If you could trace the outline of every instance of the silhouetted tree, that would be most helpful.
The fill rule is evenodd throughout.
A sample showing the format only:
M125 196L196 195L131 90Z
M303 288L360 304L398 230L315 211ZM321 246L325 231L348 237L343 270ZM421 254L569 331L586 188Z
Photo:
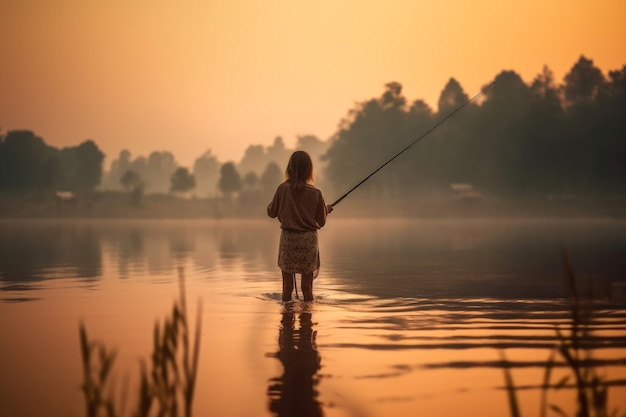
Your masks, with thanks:
M105 175L103 182L103 188L113 190L119 188L119 180L129 168L138 173L142 180L145 191L151 193L164 193L169 191L170 179L177 167L174 155L169 152L161 152L157 151L150 153L149 157L139 156L135 159L131 159L131 153L124 149L120 154L118 159L112 162L110 170Z
M438 103L439 113L444 115L449 113L457 108L469 99L469 96L464 91L458 81L451 77L441 93Z
M608 188L607 191L622 193L626 192L626 146L626 105L626 65L619 70L610 71L606 97L598 103L601 117L601 127L598 132L601 137L598 145L602 153L607 156L604 160L599 158L600 164L595 165L600 170L604 185Z
M246 187L250 188L254 188L258 183L259 179L256 173L254 172L249 172L244 176L243 181Z
M229 199L231 198L233 194L238 192L242 189L243 183L242 179L233 162L228 162L221 166L220 172L219 187L223 194Z
M565 189L565 178L571 158L564 133L564 111L561 98L562 94L561 87L555 83L553 72L545 65L542 70L533 80L530 86L532 101L531 107L526 122L527 127L526 144L526 164L532 164L532 169L524 168L530 183L538 196L548 196L563 193Z
M605 85L606 81L600 69L593 65L593 61L581 56L577 62L570 71L564 78L564 96L567 104L572 105L579 103L591 102L597 98L605 89Z
M147 191L154 193L164 193L171 190L171 178L177 169L178 165L173 154L166 151L159 152L154 150L148 157L143 175L148 185Z
M143 184L143 182L140 176L135 170L129 169L124 173L120 179L120 184L127 190L131 190L134 188Z
M603 186L602 172L607 157L611 159L610 155L606 155L606 145L602 136L605 128L606 119L599 106L600 102L606 98L607 85L601 70L593 65L593 61L581 56L569 72L565 75L563 88L566 107L565 118L567 147L565 151L569 154L568 181L568 188L585 194L598 192Z
M103 173L102 188L106 190L119 190L121 183L120 181L122 176L130 169L132 169L131 164L131 153L127 150L122 150L117 159L115 159L111 162L109 170Z
M366 176L369 172L377 167L408 143L406 100L401 92L401 84L392 82L385 85L385 90L380 98L371 100L358 104L341 123L339 130L331 140L331 144L324 158L328 163L325 172L326 177L339 189L347 189ZM387 196L397 193L397 182L389 178L398 178L398 165L390 165L377 177L373 177L361 191L361 195L382 196Z
M190 173L188 169L183 167L179 167L172 175L170 181L170 192L185 192L189 191L195 187L195 180L194 176Z
M196 180L196 190L199 195L206 196L213 196L217 194L218 190L217 183L218 183L220 170L221 165L217 159L212 153L210 149L200 157L195 160L193 168L193 174Z
M268 156L263 146L261 145L250 145L245 151L244 155L238 167L241 172L251 172L260 173L266 165L268 161Z
M260 207L263 202L262 199L262 190L258 188L259 178L255 172L250 171L243 177L243 182L245 186L239 194L238 199L239 207L242 212L249 214L260 212Z
M304 150L310 155L314 165L316 180L318 184L322 183L322 188L324 188L324 168L325 162L323 155L328 151L330 141L323 141L314 135L302 135L297 137L296 150ZM284 164L287 161L280 161Z
M287 161L291 154L291 152L286 148L282 137L279 136L274 139L273 145L267 147L267 162L275 162L280 164L285 162L282 161Z
M0 165L1 169L0 180L0 191L16 194L22 194L34 192L39 193L49 191L54 191L62 175L61 168L58 158L58 150L47 145L42 138L35 135L32 131L22 130L14 130L7 133L0 143Z
M368 197L397 199L416 193L434 195L448 189L451 182L469 182L488 194L513 198L526 197L540 199L559 194L579 195L622 193L626 190L626 128L626 67L609 73L608 80L591 60L583 56L574 65L561 84L555 82L552 71L546 66L528 85L515 71L501 71L495 78L495 83L480 101L473 102L418 144L373 177L351 198ZM408 109L399 83L388 83L381 97L359 103L340 124L324 157L326 164L326 177L338 191L346 190L468 99L460 84L452 78L444 87L438 103L439 111L435 114L419 99Z
M11 131L0 139L0 191L8 192L17 194L50 192L63 190L77 192L86 192L91 191L100 184L102 173L102 163L104 159L104 155L93 141L89 140L75 147L67 147L59 150L46 144L43 139L37 136L32 131Z
M626 97L626 64L619 70L609 71L609 77L610 81L608 87L609 96L613 99L624 100Z
M263 197L272 196L276 188L283 180L283 175L277 163L271 162L266 167L261 176L260 181L261 187L263 191Z
M127 171L122 175L120 179L120 183L126 191L127 190L130 194L130 201L131 205L139 205L143 196L144 188L144 184L142 179L139 174L135 171L131 169L127 169Z
M534 152L525 143L530 134L528 120L532 113L533 96L529 87L515 71L503 71L495 77L495 84L486 94L487 98L482 107L480 115L484 122L484 126L488 126L475 143L476 147L482 151L482 160L480 164L476 163L476 169L482 170L481 176L485 187L492 192L516 195L531 193L535 190L526 181L528 177L527 164L529 156Z
M298 150L302 150L306 151L310 155L312 159L316 160L326 151L327 147L327 143L321 140L315 135L302 135L297 137L296 147Z
M450 78L441 93L438 102L439 112L435 115L425 112L418 125L418 119L410 118L411 122L410 130L414 132L425 132L442 119L449 116L460 107L465 105L462 112L457 113L421 142L411 155L415 162L414 174L420 181L408 182L410 190L419 191L425 194L436 194L448 189L452 183L469 183L475 186L482 186L479 179L475 174L476 166L474 158L475 148L468 145L482 133L480 127L475 124L477 106L474 102L468 103L469 97L457 80ZM410 175L410 170L405 170L405 175Z
M76 192L82 192L91 191L100 184L102 177L102 167L105 155L92 140L88 140L75 147L70 147L64 148L59 151L59 156L62 172L61 188L65 190Z

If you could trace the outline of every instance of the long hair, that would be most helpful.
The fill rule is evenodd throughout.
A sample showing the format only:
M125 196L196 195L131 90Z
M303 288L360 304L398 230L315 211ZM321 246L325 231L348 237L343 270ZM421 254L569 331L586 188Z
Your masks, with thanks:
M286 171L286 181L297 191L303 190L307 183L314 181L313 166L312 161L308 153L304 151L295 151L291 156L288 163Z

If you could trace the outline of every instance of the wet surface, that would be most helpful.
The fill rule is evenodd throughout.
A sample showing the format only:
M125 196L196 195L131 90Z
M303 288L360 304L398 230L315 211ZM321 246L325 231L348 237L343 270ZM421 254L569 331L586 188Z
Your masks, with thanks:
M0 415L83 415L78 324L83 321L92 337L117 350L114 392L136 385L140 359L149 358L153 324L167 315L179 292L179 268L183 269L190 316L194 318L199 299L203 303L200 362L195 403L196 415L361 416L410 415L508 415L501 351L505 353L517 387L524 414L537 413L545 367L554 346L560 342L556 328L566 335L571 317L563 255L566 246L584 296L585 282L593 277L596 307L588 363L597 367L612 385L613 399L623 398L626 363L626 310L624 300L626 267L626 222L603 220L589 221L499 221L337 220L319 233L322 269L314 284L315 302L280 302L280 274L276 266L278 235L277 223L253 221L161 221L157 222L79 221L0 222L0 359L3 372L0 376ZM571 411L573 391L565 389L551 394L550 400ZM562 360L555 362L552 379L554 383L569 372Z

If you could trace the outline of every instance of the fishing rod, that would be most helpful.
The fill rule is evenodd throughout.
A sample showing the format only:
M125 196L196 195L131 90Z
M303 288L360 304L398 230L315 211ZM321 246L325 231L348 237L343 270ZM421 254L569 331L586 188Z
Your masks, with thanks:
M333 207L343 200L347 196L370 178L387 165L422 139L450 118L468 104L484 93L495 84L495 81L483 88L483 89L470 99L461 105L433 126L395 155L363 179L334 202L330 205Z

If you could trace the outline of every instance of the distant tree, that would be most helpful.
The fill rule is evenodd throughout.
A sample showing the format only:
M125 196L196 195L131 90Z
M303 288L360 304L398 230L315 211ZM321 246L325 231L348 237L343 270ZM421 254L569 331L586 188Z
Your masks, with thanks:
M555 81L553 72L546 66L544 66L541 73L538 74L534 79L530 87L532 92L539 97L546 101L551 107L560 109L562 108L561 97L561 90Z
M478 131L473 125L477 111L477 103L468 101L469 97L459 82L454 78L450 78L441 92L438 102L438 112L434 117L428 113L429 108L417 107L415 102L408 121L412 125L411 130L415 132L424 132L431 126L447 117L464 105L463 112L457 113L419 145L421 147L412 154L414 170L405 165L401 173L402 177L408 177L405 182L407 191L418 189L426 195L439 192L443 189L449 188L451 183L460 182L476 185L475 166L472 159L472 149L467 146L469 133ZM422 111L421 116L415 111L420 108Z
M102 179L103 162L105 155L92 140L88 140L75 147L68 147L64 148L59 151L59 156L62 172L62 188L69 191L78 192L84 192L91 191L99 185Z
M132 155L130 151L126 150L124 150L120 151L118 162L119 160L119 168L122 172L126 172L130 167L132 161L131 157Z
M0 191L20 194L34 192L39 193L47 191L54 191L62 175L58 157L58 150L47 145L42 138L35 135L32 131L22 130L14 130L7 133L0 143Z
M311 135L303 135L297 137L296 148L298 150L304 150L310 155L314 164L315 173L317 178L315 180L319 182L320 178L323 178L323 170L321 167L324 161L323 156L329 148L329 142L320 140L317 136ZM285 161L281 162L285 164Z
M161 152L155 151L150 153L146 163L144 177L148 185L147 190L153 193L164 193L170 190L171 183L170 181L172 176L177 169L178 165L173 154L166 151Z
M193 168L193 174L196 180L196 191L199 195L206 196L212 196L218 193L217 185L219 178L220 168L220 164L216 157L212 154L211 150L208 150L200 157L195 160Z
M469 96L464 91L460 84L453 77L448 82L441 93L438 103L439 114L445 115L457 108L468 100Z
M403 109L406 104L406 100L402 93L402 85L399 83L394 81L386 84L385 87L386 89L379 101L382 107L387 108L392 107L398 109Z
M535 189L529 181L529 172L525 168L536 149L527 142L531 133L531 126L528 122L532 117L536 100L529 86L525 84L520 75L513 71L503 71L496 76L494 86L486 92L486 99L480 111L480 123L483 127L482 133L473 142L475 151L468 147L469 155L475 161L482 159L481 164L476 164L476 170L484 188L491 192L504 193L510 196L518 196L535 192Z
M222 192L227 198L231 198L232 194L239 192L242 189L243 183L242 179L233 162L228 162L221 166L220 172L219 187Z
M254 172L250 171L244 177L242 182L246 185L239 194L238 197L239 209L244 213L254 213L259 211L259 207L261 203L268 203L263 201L263 195L262 190L258 187L259 179L258 175Z
M88 140L75 147L67 147L59 150L46 144L43 139L35 135L30 131L10 131L0 142L0 189L16 193L41 192L49 192L62 190L77 192L84 192L91 191L100 184L102 177L102 164L105 157L93 140Z
M271 196L274 192L277 186L281 183L283 179L283 175L277 163L271 162L266 167L260 179L260 184L263 191L263 197Z
M622 100L626 99L626 64L619 70L609 71L609 77L610 81L608 86L608 90L612 98Z
M626 115L626 64L620 70L609 71L608 97L600 102L600 108L599 112L603 118L600 122L604 127L600 146L608 157L603 162L602 167L604 182L611 187L611 191L621 193L626 193L626 149L626 123L623 116Z
M263 146L261 145L250 145L245 151L244 155L241 161L238 165L239 170L242 172L249 172L251 171L260 174L262 170L266 165L268 160L268 156Z
M600 69L593 65L593 61L582 56L572 68L569 73L564 76L564 94L567 105L572 105L578 103L587 103L596 99L606 88L606 80Z
M246 187L250 188L254 188L258 183L259 182L259 178L256 173L251 171L252 172L249 172L244 176L243 181Z
M143 156L138 156L132 161L130 166L132 170L136 171L142 179L143 189L147 192L150 188L150 180L147 176L147 158Z
M495 78L495 85L485 93L487 99L484 104L491 110L491 108L498 108L508 112L519 112L529 101L531 97L531 92L529 86L525 84L520 75L514 71L501 71Z
M611 146L608 142L612 142L605 134L608 130L606 125L612 123L607 117L606 109L602 109L602 103L606 102L610 89L601 70L594 65L592 61L582 55L569 72L565 75L562 87L565 101L565 131L566 145L563 149L568 161L565 187L571 192L588 194L606 191L604 183L607 179L605 165L613 165L608 161L613 160Z
M194 176L190 173L188 169L183 167L178 167L172 175L170 181L170 192L185 192L189 191L195 187L195 180Z
M589 58L581 57L574 65L561 84L555 82L553 72L545 66L529 85L514 71L501 71L495 78L495 83L479 101L473 102L422 141L373 177L360 189L358 195L362 198L402 198L417 191L426 195L442 195L452 182L469 182L484 193L512 199L525 198L544 198L556 194L613 194L626 192L626 122L626 67L609 72L608 80ZM468 99L459 83L452 78L443 89L438 103L439 111L435 113L420 99L408 107L399 83L388 83L382 96L358 103L340 123L324 156L326 180L338 191L345 190L361 179Z
M424 101L420 99L413 102L408 111L411 116L418 118L426 118L430 119L433 115L433 111L429 105Z
M111 162L109 170L104 172L103 176L102 185L103 189L108 190L119 190L121 185L120 178L130 169L132 169L131 162L131 153L127 150L122 150L119 154L118 158Z
M608 81L591 60L581 57L564 79L564 89L568 106L566 110L566 123L568 131L568 146L575 149L579 157L572 168L574 188L588 194L622 193L626 191L626 140L626 124L624 116L626 112L626 97L625 93L626 81L626 66L617 71L610 71Z
M291 152L288 150L286 148L282 137L277 136L271 146L267 147L267 162L285 163L282 161L287 161L290 156Z
M525 145L527 157L525 162L534 164L532 170L526 169L529 184L542 196L564 192L563 172L566 172L573 156L566 140L564 118L564 112L561 87L555 83L553 72L545 65L541 72L535 77L530 85L530 90L532 94L532 106L526 120L526 128Z
M419 149L411 150L409 155L400 158L393 163L398 163L398 175L403 176L403 182L406 187L412 190L418 189L423 193L430 188L436 180L436 170L440 168L442 163L438 161L436 156L438 152L438 136L440 132L435 132L435 134L426 140L422 141L419 145ZM434 115L432 109L422 100L417 100L412 103L407 112L403 128L404 132L402 136L406 137L408 142L415 140L420 134L426 131L433 125ZM446 146L447 150L452 151L453 146ZM454 133L450 133L450 137L455 138Z
M143 185L143 181L138 173L132 169L128 169L120 178L120 183L126 191L130 191L137 187L141 187Z
M165 193L169 191L171 177L178 165L173 154L166 151L155 151L150 153L148 157L141 156L131 159L131 154L126 150L122 150L117 160L112 161L110 170L105 175L103 182L103 188L108 189L115 189L119 188L119 180L129 168L138 173L142 180L145 191L151 193Z
M125 173L120 177L120 183L124 189L130 193L130 204L136 206L140 204L143 197L144 191L144 183L140 175L135 171L131 169L127 169Z
M333 137L329 148L324 158L327 162L324 176L338 188L343 189L351 186L390 157L409 142L411 132L406 131L407 117L406 100L402 94L401 84L395 82L385 84L385 90L381 97L369 100L358 104L349 112L347 117L341 122L339 130ZM394 181L384 181L397 174L398 165L389 165L387 169L377 177L372 179L361 191L362 195L366 193L372 196L388 195L397 192Z
M313 135L301 135L297 137L296 148L308 152L311 156L316 155L322 154L327 146L326 142L321 141L317 136Z

